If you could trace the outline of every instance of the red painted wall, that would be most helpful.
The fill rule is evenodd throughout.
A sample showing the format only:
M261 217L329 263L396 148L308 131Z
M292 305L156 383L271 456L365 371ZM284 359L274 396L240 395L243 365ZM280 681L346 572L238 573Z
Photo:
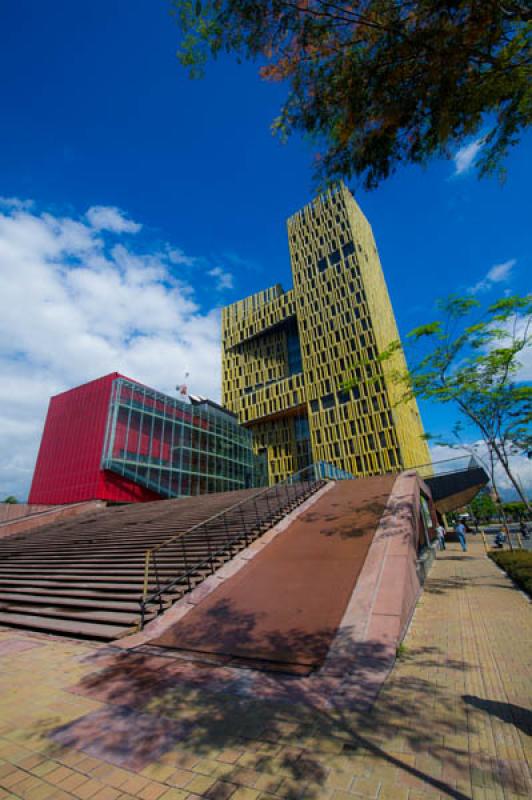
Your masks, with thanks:
M122 477L100 469L112 383L119 373L110 374L60 394L51 398L29 496L29 503L60 504L99 499L120 502L143 501L160 499L158 495Z

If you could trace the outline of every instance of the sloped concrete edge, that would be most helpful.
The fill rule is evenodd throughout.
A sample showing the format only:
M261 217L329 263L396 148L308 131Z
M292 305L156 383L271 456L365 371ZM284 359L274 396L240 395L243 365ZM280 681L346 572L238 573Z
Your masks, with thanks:
M428 488L423 484L415 472L406 472L398 476L376 531L358 580L324 664L315 677L326 682L331 679L341 680L342 686L335 699L344 705L362 707L372 705L395 662L397 648L405 634L422 589L416 566L420 509L420 488L430 496Z

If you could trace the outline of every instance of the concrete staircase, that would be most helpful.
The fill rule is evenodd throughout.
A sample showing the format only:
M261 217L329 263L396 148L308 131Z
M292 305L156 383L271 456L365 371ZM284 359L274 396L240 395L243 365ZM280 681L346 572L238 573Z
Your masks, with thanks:
M173 586L162 595L160 607L149 608L145 621L203 581L207 576L268 529L324 484L314 480L263 490L252 489L117 507L53 525L37 532L15 535L0 542L0 624L46 632L102 640L112 640L135 630L139 622L146 550L155 548L178 534L177 539L157 552L157 583L152 569L147 589L150 593L172 582ZM189 576L186 581L174 581L186 572Z

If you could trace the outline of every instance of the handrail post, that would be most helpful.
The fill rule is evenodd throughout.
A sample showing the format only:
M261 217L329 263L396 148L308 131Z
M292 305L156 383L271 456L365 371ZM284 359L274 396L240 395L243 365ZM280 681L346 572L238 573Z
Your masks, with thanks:
M185 539L184 535L181 539L181 542L183 558L184 568L187 579L187 584L189 592L191 589L191 578L188 569L187 556L186 554Z
M242 505L241 505L239 510L240 512L241 524L242 524L244 539L247 547L248 543L248 539L247 532L244 515Z
M273 518L271 510L270 501L270 492L268 491L264 496L266 500L267 511L268 515L268 521L272 520Z
M150 562L152 551L149 549L147 549L145 555L144 579L143 584L143 591L142 598L145 603L148 593L148 588L149 570Z
M205 526L205 532L207 544L209 560L210 561L211 573L212 575L214 572L214 564L210 536L208 532L208 521L206 521Z
M280 497L279 489L279 485L280 484L276 483L274 489L275 487L275 495L277 503L277 507L275 511L275 516L277 516L282 505L282 500Z
M228 523L227 519L228 515L224 513L224 531L226 542L228 545L229 554L231 558L233 557L233 553L232 540L228 532Z
M159 574L156 557L155 553L153 553L153 562L155 575L156 579L157 593L159 604L159 613L162 613L163 609L161 589Z

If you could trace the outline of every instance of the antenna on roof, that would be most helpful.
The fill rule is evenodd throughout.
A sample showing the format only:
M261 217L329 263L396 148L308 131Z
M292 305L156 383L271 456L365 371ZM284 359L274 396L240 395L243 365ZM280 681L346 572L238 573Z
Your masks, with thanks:
M179 393L180 394L184 396L188 396L188 391L187 380L189 376L190 372L185 372L184 376L184 380L181 384L176 386L176 389Z

